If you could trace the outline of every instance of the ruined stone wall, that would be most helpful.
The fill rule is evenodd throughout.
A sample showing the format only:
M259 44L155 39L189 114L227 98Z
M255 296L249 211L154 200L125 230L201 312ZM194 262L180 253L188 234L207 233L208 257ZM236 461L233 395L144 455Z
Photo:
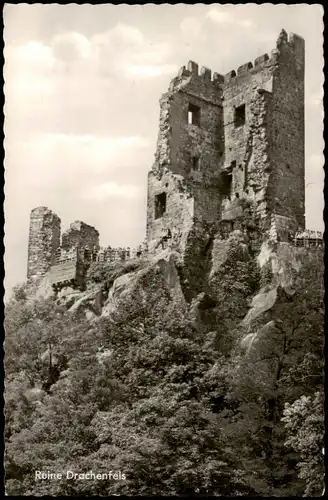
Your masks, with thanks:
M76 259L68 259L67 261L63 261L52 266L49 271L47 275L50 283L55 290L59 290L66 286L83 289L84 287L85 276L84 269L80 262Z
M179 75L171 81L169 91L161 98L160 125L155 162L148 178L147 235L148 241L161 237L168 227L182 233L190 229L193 218L209 221L216 221L220 212L221 198L215 186L219 171L219 166L223 161L224 146L223 133L222 83L224 78L217 74L212 75L210 69L202 68L200 72L196 63L190 61L187 68L181 68ZM155 218L155 197L161 192L167 193L166 210L161 218ZM194 115L192 124L187 120L190 110Z
M248 63L229 73L224 77L215 73L212 78L210 70L204 69L199 73L197 63L189 62L188 69L182 68L178 76L171 83L169 91L161 98L160 128L154 165L148 181L147 234L148 241L160 237L163 231L169 225L183 231L191 226L194 220L202 220L212 223L222 219L231 220L242 215L243 209L243 200L250 200L256 206L256 210L266 216L270 196L269 153L271 142L270 136L272 75L276 62L266 54L254 60L254 64ZM156 193L165 192L169 184L164 182L161 174L164 170L181 176L188 197L176 197L171 207L169 200L172 196L169 192L166 214L160 220L153 217ZM196 125L188 123L188 111L190 105L200 108L200 123ZM232 183L228 197L224 191L221 172L232 172ZM245 123L236 127L235 116L235 109L245 104ZM196 170L194 158L199 158Z
M188 68L182 67L178 76L172 80L168 92L163 95L160 101L160 120L156 154L153 170L157 171L164 167L168 167L173 173L185 176L191 174L194 169L192 159L197 156L200 160L198 172L206 176L216 172L217 162L222 155L224 146L223 137L223 117L221 84L224 78L215 73L212 80L211 70L203 67L199 73L197 64L190 60ZM199 124L188 123L188 112L190 105L199 108ZM195 174L196 180L200 177Z
M232 70L225 76L223 92L224 102L224 125L225 147L225 167L230 166L232 162L236 162L237 168L244 165L247 144L254 112L252 108L251 103L254 98L254 90L261 89L272 92L272 63L267 53L254 61L254 67L252 62L247 63L238 68L237 72ZM242 105L245 105L245 125L236 126L235 117L235 109Z
M232 172L231 196L223 200L222 220L231 220L242 215L243 206L242 201L246 199L254 204L254 208L262 217L266 217L269 208L270 160L269 154L271 137L270 133L272 76L274 65L268 55L264 54L256 59L253 63L249 62L239 67L237 71L232 70L225 77L225 82L223 91L224 99L224 117L225 153L224 170ZM236 115L238 111L244 105L244 122L239 124Z
M37 207L31 211L30 220L28 251L28 264L27 275L28 281L33 281L45 275L55 261L56 252L60 244L61 220L56 214L46 207Z
M62 248L65 249L76 247L83 252L87 247L91 252L94 248L96 254L99 250L99 232L93 227L80 221L74 221L70 226L68 230L63 233L62 238Z
M95 228L79 221L73 222L68 230L60 237L61 230L60 227L61 222L58 216L46 207L39 207L32 210L31 215L28 254L28 269L27 274L28 282L35 284L40 278L46 275L49 279L51 284L55 287L63 286L69 282L71 286L75 286L83 287L86 271L93 260L96 260L99 249L99 233Z
M272 169L274 176L275 194L275 203L274 210L277 214L290 217L292 219L296 218L299 227L305 228L305 193L304 138L304 72L305 68L304 57L305 48L303 39L296 35L290 34L289 40L286 32L282 32L277 42L276 65L273 81L273 100L272 105L273 109L272 124Z
M175 227L182 231L190 230L194 221L216 222L220 220L233 221L243 215L245 203L252 206L261 230L266 232L279 231L281 239L285 239L289 233L304 225L304 40L292 33L289 40L283 29L270 56L266 54L231 71L223 77L204 68L199 73L197 64L191 61L171 82L169 90L161 99L160 129L154 165L148 179L147 240L158 239L167 227ZM165 214L155 218L156 196L161 192L166 194ZM188 123L189 110L199 110L196 123ZM271 228L273 215L278 219L275 228ZM174 193L178 185L183 188ZM171 177L179 180L168 181Z
M172 174L167 168L160 177L152 171L149 173L148 180L147 218L147 238L151 251L156 243L156 239L163 237L169 228L173 234L182 234L188 231L192 226L194 214L194 200L191 193L187 188L183 177ZM166 192L166 210L162 217L155 219L155 197L163 192Z
M222 207L222 220L233 220L242 215L245 201L252 204L254 212L262 219L266 218L272 209L272 173L270 161L271 123L272 108L271 104L272 98L271 93L261 88L255 83L250 93L246 107L247 112L245 124L244 139L239 145L234 156L232 151L228 153L228 158L239 158L226 163L225 170L232 172L232 184L231 195L223 200Z
M199 75L197 63L191 62L187 71L184 67L180 72L181 76L171 82L170 100L171 150L171 168L173 172L182 174L203 185L207 180L212 181L212 177L216 174L218 165L220 163L224 148L223 135L223 113L221 95L222 94L220 80L211 81L211 71L204 68ZM188 123L188 111L190 105L199 108L199 124ZM199 164L196 169L193 163L193 158L199 159Z
M265 227L269 229L273 214L279 218L280 236L283 240L289 232L294 232L297 227L304 227L304 200L305 196L304 183L305 174L304 165L304 40L291 33L289 43L287 35L283 29L277 41L277 48L272 51L270 57L266 54L256 59L254 65L250 62L225 76L224 96L225 158L224 168L232 171L232 181L231 198L223 200L223 219L233 219L241 214L241 198L253 201L255 210L262 220L266 219ZM245 124L236 127L235 109L245 104Z
M81 221L74 221L70 226L68 230L63 233L62 238L61 253L64 255L75 249L77 257L77 282L83 285L84 278L91 263L96 260L99 249L99 232L93 227Z

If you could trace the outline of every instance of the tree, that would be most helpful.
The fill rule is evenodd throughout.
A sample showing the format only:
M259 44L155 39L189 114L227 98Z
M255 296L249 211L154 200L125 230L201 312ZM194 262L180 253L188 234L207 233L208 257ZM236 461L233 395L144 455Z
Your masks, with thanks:
M299 469L299 477L305 481L306 486L304 492L305 496L321 496L324 486L324 461L323 457L324 437L324 397L322 391L317 391L313 397L307 396L303 396L292 403L286 403L282 420L285 426L287 433L287 438L285 442L285 446L290 448L300 455L300 459L297 465Z
M294 289L291 295L280 289L273 309L264 317L264 321L252 324L253 343L246 356L234 354L231 375L230 398L238 408L237 415L230 414L227 436L234 439L237 448L244 446L243 457L247 458L251 468L256 464L257 471L261 471L261 478L266 483L265 490L273 495L300 494L304 491L304 477L295 478L294 468L300 459L295 450L284 446L287 436L282 420L285 403L291 403L302 395L312 395L315 391L322 390L323 380L323 337L322 267L311 264L304 266L294 277ZM250 470L251 485L254 480L254 473ZM248 466L244 462L244 471Z
M314 482L321 469L315 455L322 442L321 400L313 393L319 393L322 385L322 328L323 314L320 294L313 284L315 277L310 268L299 279L292 297L282 294L264 322L252 325L256 348L245 355L239 349L239 336L232 342L236 322L231 316L234 309L244 304L257 288L257 268L243 261L227 287L222 285L223 298L229 298L229 286L232 291L226 321L214 321L210 328L199 328L186 307L182 310L168 293L155 266L138 276L109 317L90 322L82 315L74 315L52 300L30 300L20 296L8 303L6 319L6 482L8 494L57 495L163 494L170 495L297 495L315 491ZM123 472L127 479L118 481L75 481L71 480L34 482L33 472L37 469L63 473L67 470L106 473L110 470ZM293 470L298 462L300 473L298 477ZM252 268L254 272L248 285L247 276ZM117 270L112 265L110 281ZM229 338L229 350L224 343Z

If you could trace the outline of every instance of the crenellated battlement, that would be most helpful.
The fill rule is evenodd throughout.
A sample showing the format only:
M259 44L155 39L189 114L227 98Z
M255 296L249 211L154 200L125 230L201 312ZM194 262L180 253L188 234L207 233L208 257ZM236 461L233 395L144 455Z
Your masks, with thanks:
M189 61L187 65L181 67L178 74L178 78L189 77L193 77L197 78L203 82L208 83L220 84L224 83L224 77L216 72L212 73L212 70L204 66L199 69L199 65L193 61Z
M249 62L245 64L238 67L237 71L237 75L242 75L248 73L252 68L253 70L253 66L252 62Z
M266 53L258 57L254 60L254 67L257 67L262 65L266 63L269 59L269 55Z
M296 34L291 32L292 33L287 34L287 32L283 29L280 33L276 43L276 47L279 49L283 46L287 46L294 50L296 53L300 50L304 50L305 44L305 40L300 36Z
M261 71L263 68L275 65L280 54L280 50L282 50L286 47L296 59L299 57L304 57L304 52L305 42L303 38L293 33L287 34L285 30L282 30L276 42L276 49L271 50L271 57L266 53L263 54L255 59L253 63L250 61L239 66L237 70L231 70L223 76L224 84L230 84L233 79L238 79L238 77L244 77Z
M229 84L234 79L238 79L238 77L243 77L257 73L263 69L269 66L275 62L275 53L273 50L271 59L268 54L265 53L258 57L252 62L250 61L239 66L237 70L231 70L223 77L225 85Z

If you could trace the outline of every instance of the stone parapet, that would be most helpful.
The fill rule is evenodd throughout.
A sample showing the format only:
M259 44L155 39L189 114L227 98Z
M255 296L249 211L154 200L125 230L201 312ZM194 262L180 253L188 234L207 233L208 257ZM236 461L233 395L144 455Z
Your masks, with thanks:
M100 248L96 258L97 262L110 262L125 261L132 260L138 258L143 258L147 257L148 253L148 247L145 243L134 248L128 247L123 247L111 248L113 247Z

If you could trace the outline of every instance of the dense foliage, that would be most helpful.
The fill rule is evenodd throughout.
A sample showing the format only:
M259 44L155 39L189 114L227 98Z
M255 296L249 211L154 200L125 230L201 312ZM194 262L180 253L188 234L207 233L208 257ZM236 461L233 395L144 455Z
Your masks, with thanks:
M111 317L89 322L82 315L74 315L51 299L28 299L23 289L18 289L6 307L5 329L6 409L6 487L8 495L108 495L112 494L213 495L321 495L323 487L323 418L322 373L323 315L320 270L307 268L291 298L282 298L272 316L275 327L269 342L249 358L239 350L239 341L232 346L228 320L217 321L222 331L199 332L186 313L182 315L173 304L164 311L146 302L141 294ZM121 480L65 479L66 470L101 473L121 471L127 477ZM235 275L221 290L228 295L232 288L245 300L256 288L252 278L248 286ZM35 470L63 473L62 480L35 480ZM228 310L232 313L238 304L231 299ZM123 270L111 271L108 283ZM223 348L222 340L229 337L229 349ZM103 280L102 269L92 272ZM249 274L251 270L246 263L242 271Z

